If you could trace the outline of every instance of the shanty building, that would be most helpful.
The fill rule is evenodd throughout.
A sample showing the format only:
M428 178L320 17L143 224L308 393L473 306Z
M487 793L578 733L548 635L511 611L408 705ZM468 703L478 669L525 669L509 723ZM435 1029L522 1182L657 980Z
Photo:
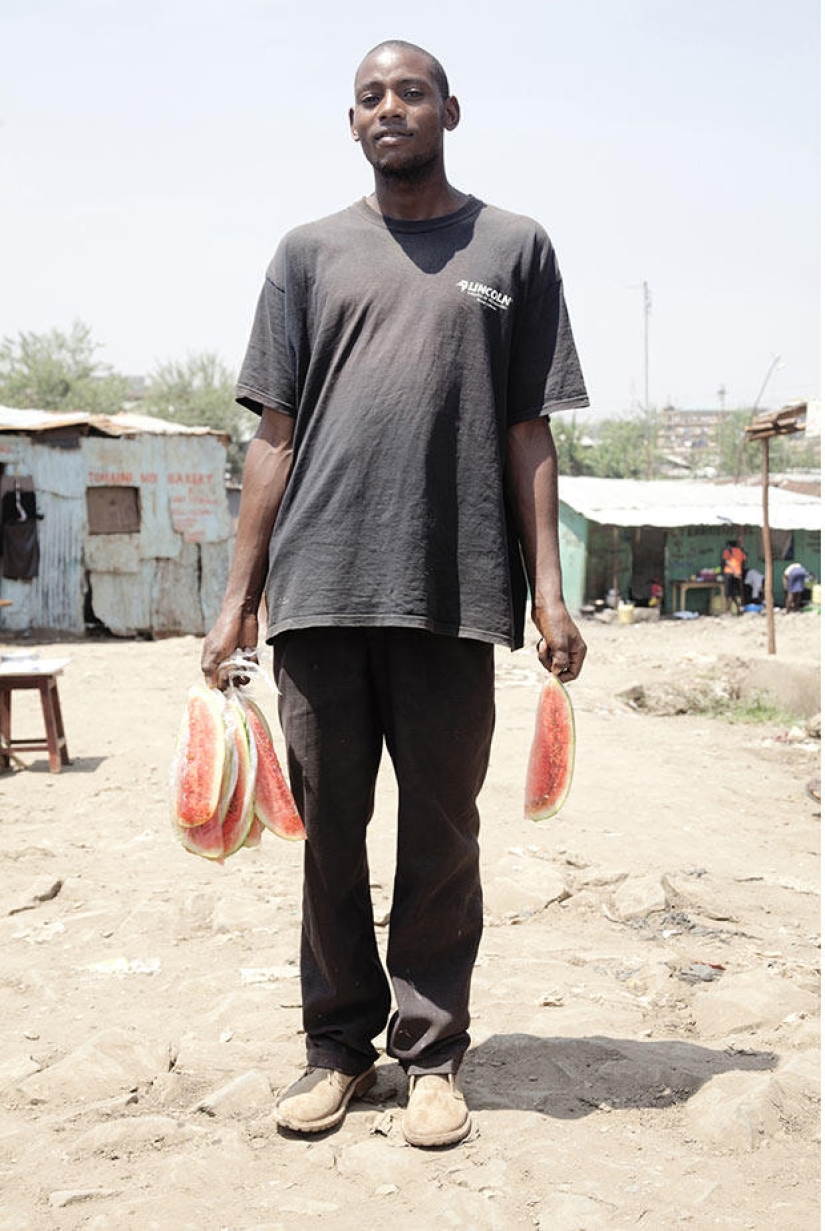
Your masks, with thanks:
M750 565L764 574L761 488L747 485L671 480L651 481L561 476L559 524L565 598L571 610L604 598L615 586L620 598L640 602L649 598L654 579L663 584L665 610L672 610L673 583L696 577L704 570L718 568L726 541L738 538ZM778 603L784 602L782 574L790 561L799 561L816 580L821 580L821 499L773 487L769 488L769 520L773 561L773 596ZM697 590L686 593L686 609L710 611L710 593Z
M10 601L0 609L0 627L12 631L41 630L77 634L96 629L119 635L203 634L217 616L227 577L232 531L225 493L226 435L130 413L107 416L0 408L0 551L0 597Z

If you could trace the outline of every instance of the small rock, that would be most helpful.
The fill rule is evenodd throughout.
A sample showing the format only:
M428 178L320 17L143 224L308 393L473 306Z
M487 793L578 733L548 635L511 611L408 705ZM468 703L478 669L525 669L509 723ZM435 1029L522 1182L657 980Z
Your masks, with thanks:
M379 1196L391 1196L399 1191L396 1185L392 1184L381 1184L374 1191L374 1195Z
M539 1001L539 1005L545 1007L561 1007L565 1002L565 997L563 992L559 989L551 989L543 995Z
M56 1190L49 1195L49 1202L52 1208L58 1209L88 1201L111 1198L119 1195L118 1190L110 1189L78 1189L76 1190Z
M679 978L683 981L688 983L711 982L718 978L723 971L723 967L701 962L695 962L679 971Z
M182 1123L172 1117L156 1115L124 1117L97 1125L80 1135L73 1144L70 1152L76 1157L99 1153L118 1155L131 1152L148 1144L158 1146L170 1140L181 1141L207 1130Z
M809 738L821 740L821 712L809 718L805 724L805 729L806 733Z
M713 1038L741 1032L767 1025L777 1025L791 1013L807 1012L816 1013L819 999L810 992L802 990L781 975L759 969L726 975L723 981L698 988L691 1006L701 1038Z
M614 908L617 918L623 922L635 918L644 917L653 913L665 911L669 905L667 895L660 878L652 876L628 879L615 890L613 897Z
M261 1070L253 1069L235 1079L209 1095L199 1103L195 1109L214 1116L220 1114L229 1115L256 1110L269 1105L272 1100L272 1089L269 1080Z
M686 1115L692 1133L701 1140L733 1151L740 1150L752 1151L763 1138L773 1136L780 1130L781 1124L777 1108L772 1098L772 1077L763 1073L743 1072L727 1072L716 1076L691 1098L686 1106Z
M342 1148L337 1161L338 1172L343 1176L364 1181L374 1188L382 1184L393 1184L400 1188L419 1182L426 1173L426 1157L422 1152L393 1146L390 1142L382 1139L370 1138Z
M694 876L688 879L669 874L662 877L662 884L667 896L669 905L693 911L713 920L722 921L733 921L736 917L724 899L723 891L714 887L703 880L699 884L699 878Z
M150 1042L136 1032L132 1034L112 1027L94 1036L60 1061L19 1083L18 1090L33 1103L50 1100L89 1102L129 1090L171 1068L173 1055L169 1042Z
M552 903L562 901L570 896L564 876L557 870L545 863L536 866L532 863L510 875L495 875L489 880L485 893L485 910L495 916L528 916L538 913Z
M392 1112L386 1110L383 1114L376 1116L372 1123L369 1130L371 1135L379 1135L387 1137L392 1130L394 1119Z

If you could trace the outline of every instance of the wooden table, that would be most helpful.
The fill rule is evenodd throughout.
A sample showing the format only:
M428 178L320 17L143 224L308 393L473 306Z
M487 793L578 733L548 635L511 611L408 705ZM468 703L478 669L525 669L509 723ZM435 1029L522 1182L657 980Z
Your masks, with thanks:
M711 600L715 593L724 598L725 589L723 581L712 581L692 579L684 580L671 580L671 611L680 611L685 609L684 605L687 592L692 589L711 592Z
M23 660L10 660L0 663L0 766L7 767L17 751L48 750L51 773L59 773L62 766L70 763L61 713L57 682L57 677L70 659L35 661L28 664ZM12 697L14 690L39 690L46 736L38 738L12 738Z

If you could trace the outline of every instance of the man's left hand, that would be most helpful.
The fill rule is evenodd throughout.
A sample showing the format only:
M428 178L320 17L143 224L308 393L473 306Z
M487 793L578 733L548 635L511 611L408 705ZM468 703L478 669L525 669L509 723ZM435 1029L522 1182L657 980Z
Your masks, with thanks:
M567 682L579 676L588 648L563 602L552 606L533 611L533 619L541 636L538 646L538 657L545 669L555 675L563 682Z

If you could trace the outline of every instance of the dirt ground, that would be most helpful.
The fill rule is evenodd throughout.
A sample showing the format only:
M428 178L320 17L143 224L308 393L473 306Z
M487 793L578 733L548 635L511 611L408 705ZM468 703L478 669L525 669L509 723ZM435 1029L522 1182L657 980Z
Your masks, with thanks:
M498 654L498 719L491 768L481 802L487 924L473 989L473 1042L462 1075L475 1126L470 1140L451 1150L424 1152L404 1145L399 1123L406 1093L398 1066L382 1057L377 1085L337 1131L312 1140L279 1135L272 1118L273 1091L293 1079L303 1062L297 959L301 847L270 836L218 867L185 853L170 834L166 778L186 689L198 679L199 641L34 643L38 656L72 658L59 683L72 766L50 775L44 752L21 753L25 768L0 773L0 1031L0 1230L270 1231L318 1226L346 1229L499 1228L503 1231L695 1227L818 1228L819 810L805 786L819 770L819 742L788 721L739 726L710 716L659 714L644 699L724 675L721 663L765 659L765 620L756 616L626 626L584 623L591 654L573 694L579 739L574 787L561 816L539 825L521 819L523 778L541 672L531 650ZM394 792L385 766L370 837L375 910L382 935L392 879ZM777 618L778 662L810 676L819 671L820 617L804 614ZM32 696L16 694L14 735L41 729Z

